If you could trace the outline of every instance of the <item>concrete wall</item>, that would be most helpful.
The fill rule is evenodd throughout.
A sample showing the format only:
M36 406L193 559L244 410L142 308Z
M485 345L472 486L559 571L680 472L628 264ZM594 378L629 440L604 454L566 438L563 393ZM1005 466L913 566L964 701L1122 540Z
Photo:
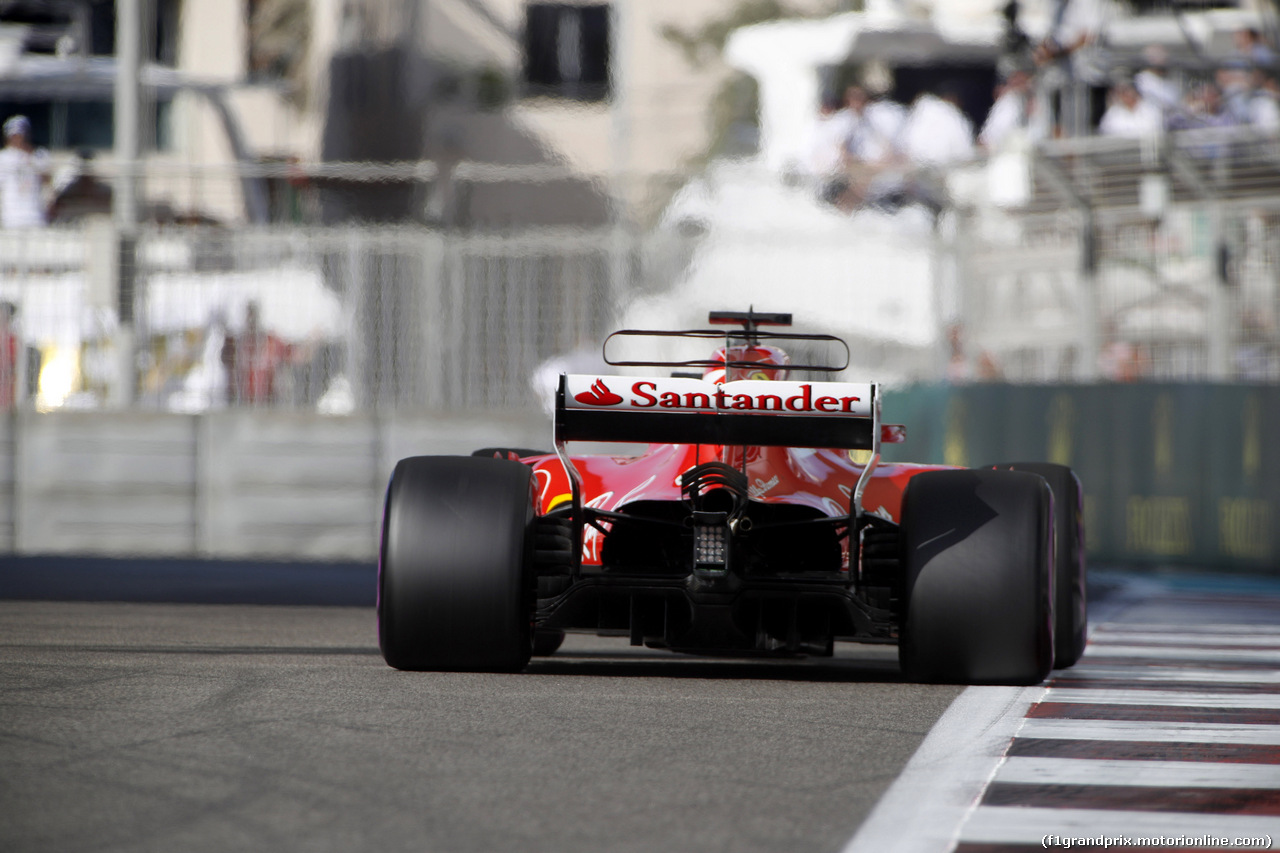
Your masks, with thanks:
M322 417L298 413L223 412L198 416L126 413L16 413L0 421L0 553L127 555L181 557L375 560L382 498L388 476L398 458L423 454L467 454L482 446L551 447L551 424L539 417L373 417Z

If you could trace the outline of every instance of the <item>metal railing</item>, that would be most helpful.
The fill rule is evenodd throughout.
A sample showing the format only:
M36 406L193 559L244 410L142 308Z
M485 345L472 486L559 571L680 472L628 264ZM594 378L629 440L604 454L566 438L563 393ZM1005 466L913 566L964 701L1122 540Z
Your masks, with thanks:
M1184 131L1144 140L1099 137L1052 141L1039 146L1028 159L1031 191L1022 204L1007 208L975 207L964 211L954 245L963 283L957 322L963 329L962 360L986 359L1001 380L1027 382L1118 380L1278 381L1280 370L1280 138L1247 128Z
M1151 141L1098 138L1045 142L1026 158L1029 191L1020 204L999 206L954 192L955 204L932 225L863 210L841 224L838 213L758 168L718 172L699 189L697 204L643 232L617 227L516 227L491 232L425 225L372 226L275 225L270 227L145 224L128 253L106 217L30 231L0 232L0 299L16 309L12 332L0 331L0 403L47 410L120 408L194 412L233 406L291 408L333 413L362 411L529 410L539 406L538 369L598 346L607 333L634 319L630 306L646 295L643 322L683 326L705 307L792 310L799 325L849 338L859 379L1043 382L1118 380L1280 381L1280 140L1244 130L1179 132ZM429 164L364 165L330 172L344 181L425 180L437 174ZM564 170L525 175L476 167L476 176L534 181L564 178ZM249 305L256 305L260 336L247 335ZM260 169L286 176L292 166L276 164ZM173 182L195 180L173 166Z

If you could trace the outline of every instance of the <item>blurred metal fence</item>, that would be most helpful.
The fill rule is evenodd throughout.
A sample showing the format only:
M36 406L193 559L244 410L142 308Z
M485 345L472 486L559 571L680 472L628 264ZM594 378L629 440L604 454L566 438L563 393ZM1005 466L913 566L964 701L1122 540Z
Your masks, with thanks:
M858 371L900 382L1000 380L1033 383L1108 380L1280 381L1280 141L1239 129L1178 132L1156 140L1087 139L1050 141L1024 153L1021 198L958 192L965 176L1009 177L1008 161L996 158L952 175L954 205L932 224L927 215L857 211L849 218L759 168L721 169L682 192L656 227L512 225L501 229L447 225L224 225L151 219L130 243L100 214L32 231L0 231L0 299L13 307L12 329L0 324L0 405L53 410L135 409L196 413L228 406L291 408L328 413L533 410L542 402L539 381L560 369L595 369L602 337L625 322L683 326L708 308L794 310L798 324L849 337ZM437 181L439 169L420 164L310 167L307 178L354 185ZM457 167L450 173L493 189L508 181L544 187L568 174L563 167ZM288 181L293 164L265 164L248 176ZM155 179L191 185L173 166L157 169ZM639 295L659 296L637 317L626 313Z
M0 233L0 298L17 308L13 325L20 345L13 399L45 410L114 407L121 381L133 385L132 405L143 409L195 412L227 406L306 408L335 413L384 409L517 409L537 406L533 377L540 363L600 339L614 328L619 288L634 289L645 268L639 243L611 231L544 230L511 236L448 235L420 227L271 229L145 228L137 238L132 300L119 305L119 254L108 222L83 227ZM133 371L119 349L132 339Z
M989 378L1018 382L1177 380L1280 381L1280 139L1243 128L1181 132L1150 140L1095 138L1048 142L1028 157L1029 193L1013 207L966 210L952 244L960 270L955 357L977 373L980 360Z

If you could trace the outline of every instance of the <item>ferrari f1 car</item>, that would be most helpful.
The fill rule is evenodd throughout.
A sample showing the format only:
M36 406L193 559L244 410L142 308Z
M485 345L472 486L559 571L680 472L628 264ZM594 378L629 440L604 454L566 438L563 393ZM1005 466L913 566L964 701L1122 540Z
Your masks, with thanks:
M662 376L561 375L554 413L555 452L486 448L469 457L420 456L400 460L391 478L384 503L377 611L380 648L388 664L401 669L519 671L537 654L553 653L569 630L628 637L631 644L691 653L749 655L831 655L835 642L896 643L905 677L925 682L1031 684L1079 659L1085 643L1085 586L1080 483L1065 466L1031 463L969 469L881 462L881 444L905 440L905 427L881 423L881 391L875 383L796 380L790 373L838 372L847 366L847 345L833 336L764 332L762 326L790 326L790 315L713 312L729 331L617 332L606 341L605 358L613 366L667 368ZM660 361L610 360L609 342L647 336L707 339L721 344L708 358ZM795 364L779 344L844 347L844 364ZM570 442L647 443L631 456L571 454Z

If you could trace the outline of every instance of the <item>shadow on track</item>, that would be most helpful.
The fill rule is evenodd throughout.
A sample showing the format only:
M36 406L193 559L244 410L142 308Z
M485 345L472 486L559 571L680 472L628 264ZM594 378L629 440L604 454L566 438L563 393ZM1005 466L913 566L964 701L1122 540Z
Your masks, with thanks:
M78 645L73 649L77 653L120 655L187 655L210 656L310 656L317 657L340 656L364 656L379 657L379 652L376 647L292 647L270 646L200 646L178 645L169 646L149 645ZM69 646L58 644L23 644L21 648L33 651L53 652L66 651Z
M564 651L548 658L535 658L525 670L526 674L590 677L781 681L824 683L901 683L905 681L898 667L895 652L882 657L838 655L833 658L787 658L777 659L689 656L661 652L635 653L600 651Z

